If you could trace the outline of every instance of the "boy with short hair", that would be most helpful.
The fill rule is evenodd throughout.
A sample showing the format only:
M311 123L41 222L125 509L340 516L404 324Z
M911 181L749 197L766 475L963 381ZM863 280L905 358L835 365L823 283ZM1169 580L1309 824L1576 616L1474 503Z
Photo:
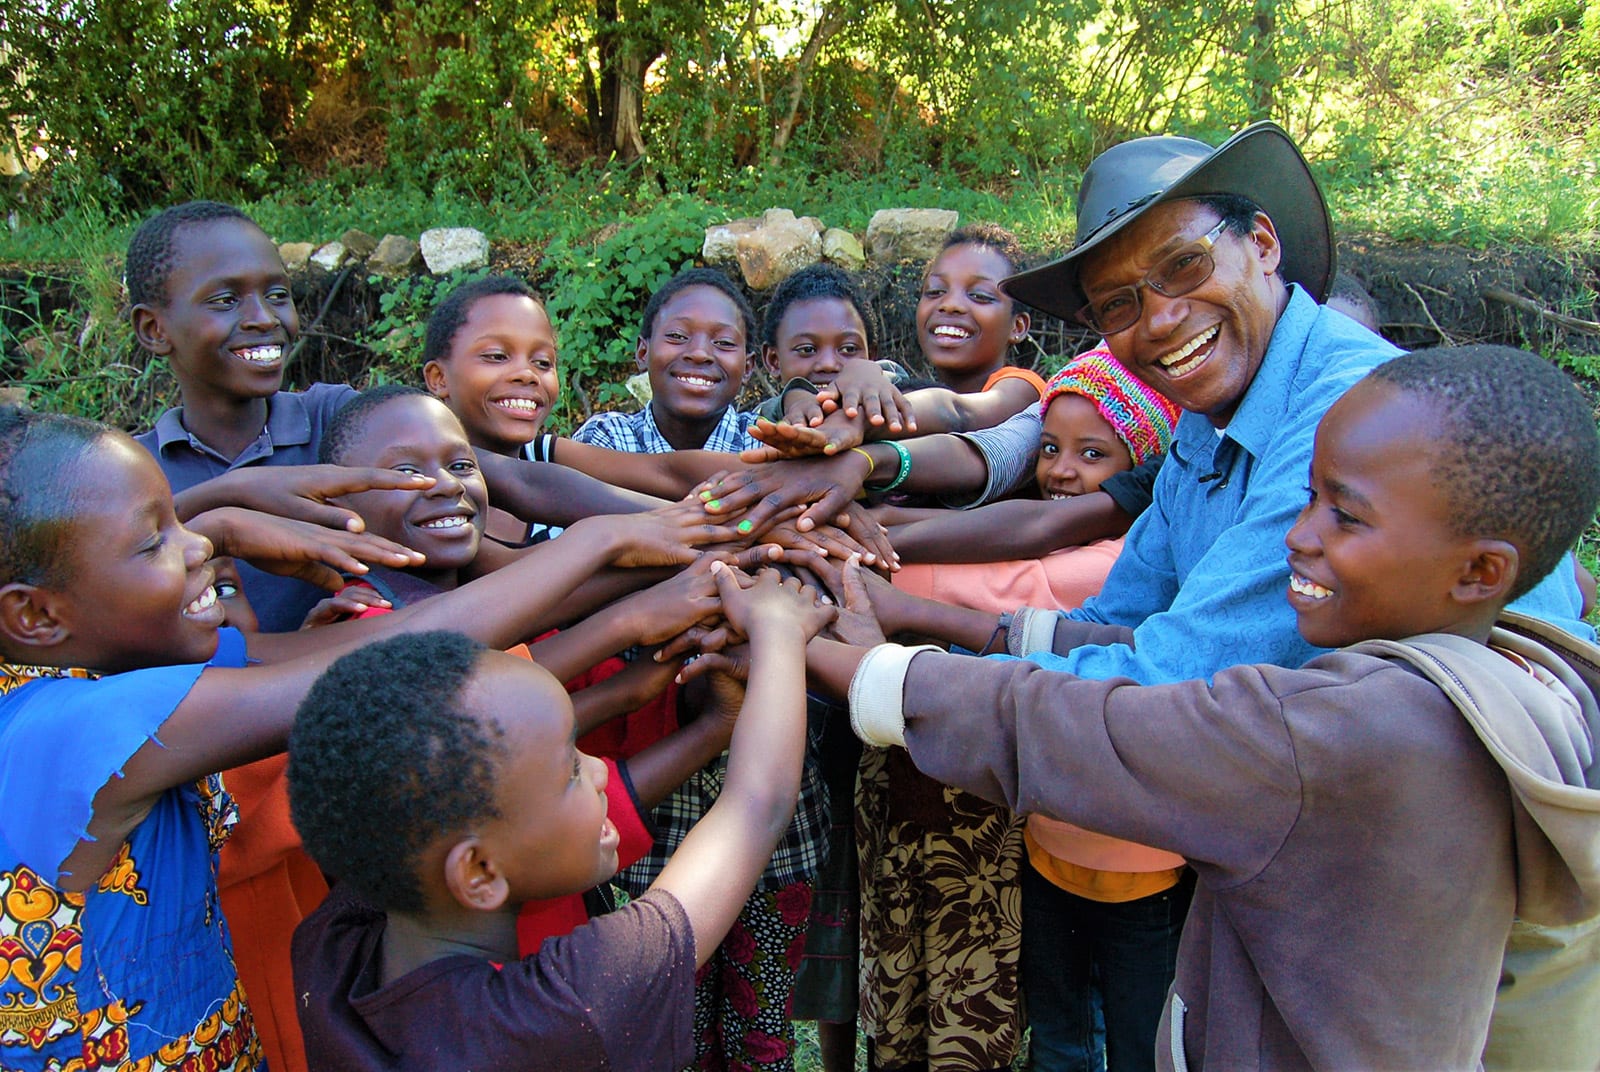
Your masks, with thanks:
M1331 407L1318 428L1307 504L1288 536L1291 605L1307 642L1339 649L1297 668L1234 666L1205 680L1147 687L1075 678L1020 659L984 661L885 644L865 651L817 641L810 648L811 669L851 696L853 722L868 742L904 744L924 772L999 802L1181 853L1200 875L1156 1049L1158 1067L1472 1068L1483 1053L1511 926L1578 926L1600 915L1600 764L1595 756L1600 650L1542 624L1501 610L1552 570L1591 518L1600 492L1600 441L1587 403L1558 370L1534 356L1497 346L1407 354L1375 370ZM1593 966L1581 968L1565 1007L1547 1006L1552 1068L1594 1065ZM1015 655L1084 643L1129 643L1130 630L1022 612L1011 625L1008 648ZM874 606L888 630L910 624L893 598Z
M307 1051L313 1069L676 1069L690 1059L693 979L731 925L794 807L804 743L803 643L833 616L804 589L767 571L753 580L719 564L714 568L726 618L750 644L751 684L731 741L727 791L689 835L648 892L622 909L544 943L536 955L517 959L516 912L525 901L576 892L607 879L616 868L616 831L606 816L606 768L575 749L572 704L558 682L537 665L440 633L369 646L335 663L305 698L291 736L289 778L293 817L311 854L348 883L297 930L294 953Z

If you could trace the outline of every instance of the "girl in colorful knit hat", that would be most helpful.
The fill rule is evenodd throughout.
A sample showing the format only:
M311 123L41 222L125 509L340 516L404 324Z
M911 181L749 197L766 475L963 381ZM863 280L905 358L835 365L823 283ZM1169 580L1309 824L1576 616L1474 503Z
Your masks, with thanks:
M1092 1029L1098 1004L1120 1053L1131 1035L1144 1037L1142 1056L1153 1054L1156 1020L1174 965L1178 931L1187 909L1190 886L1180 858L1038 818L1021 819L1005 811L980 824L975 798L932 782L933 800L912 791L922 784L896 767L895 750L868 749L862 760L858 823L862 864L863 1018L877 1067L888 1070L916 1064L969 1072L995 1065L995 1048L1016 1029L1023 994L1034 1033L1030 1049L1037 1068L1069 1067L1059 1056L1079 1047L1087 1068L1102 1067ZM1062 500L1099 493L1106 481L1125 481L1137 465L1159 462L1171 440L1177 409L1130 374L1103 348L1076 357L1048 382L1041 401L1042 431L1036 471L1039 499L1012 500L968 511L895 509L882 515L894 540L913 529L926 550L948 549L951 564L907 565L893 577L895 585L934 599L997 613L1028 605L1069 609L1098 592L1122 545L1121 536L1070 546ZM994 892L975 906L969 893L979 879ZM898 793L866 791L891 778ZM991 1048L974 1054L972 1039L989 1040ZM1139 510L1113 498L1130 516ZM946 918L972 921L958 928Z

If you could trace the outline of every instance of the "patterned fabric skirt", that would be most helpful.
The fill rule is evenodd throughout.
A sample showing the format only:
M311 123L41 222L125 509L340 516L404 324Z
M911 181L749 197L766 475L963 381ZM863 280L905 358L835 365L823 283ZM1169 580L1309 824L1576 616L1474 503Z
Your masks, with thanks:
M812 892L810 883L796 882L772 892L754 891L712 958L697 972L694 1019L696 1058L690 1069L700 1072L749 1072L759 1068L775 1072L794 1072L795 1037L791 1020L791 993L804 948Z
M937 783L918 772L903 749L864 749L858 790L857 833L861 861L862 1029L871 1041L875 1066L887 1069L924 1061L930 1072L975 1072L1009 1065L1019 1051L1023 1024L1020 989L1022 822L1006 809Z

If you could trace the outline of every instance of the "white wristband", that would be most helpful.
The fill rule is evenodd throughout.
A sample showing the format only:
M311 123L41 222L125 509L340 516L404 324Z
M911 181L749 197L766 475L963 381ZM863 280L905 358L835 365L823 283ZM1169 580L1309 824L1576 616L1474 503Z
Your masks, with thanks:
M886 643L872 647L862 659L851 681L848 694L852 729L862 741L877 746L904 745L904 723L903 700L905 675L912 659L921 652L941 650L933 645L907 646Z
M1025 607L1016 611L1008 637L1008 647L1012 655L1023 659L1034 653L1053 651L1054 637L1060 615L1058 611L1029 607Z

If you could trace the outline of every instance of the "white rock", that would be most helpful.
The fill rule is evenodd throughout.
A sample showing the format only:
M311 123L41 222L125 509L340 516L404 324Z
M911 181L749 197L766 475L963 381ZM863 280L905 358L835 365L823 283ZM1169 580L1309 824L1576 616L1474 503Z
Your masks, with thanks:
M333 241L319 248L310 257L310 264L320 267L329 272L338 271L350 258L350 252L342 242Z
M487 237L475 228L435 228L424 232L420 237L421 253L428 270L437 276L458 270L471 270L488 265L489 245Z
M287 271L296 272L304 270L309 262L311 256L315 250L314 244L307 242L290 242L279 245L279 253Z
M871 261L878 265L888 265L904 261L927 261L937 255L944 240L957 226L959 215L954 210L905 208L880 210L874 214L867 229L866 248Z

